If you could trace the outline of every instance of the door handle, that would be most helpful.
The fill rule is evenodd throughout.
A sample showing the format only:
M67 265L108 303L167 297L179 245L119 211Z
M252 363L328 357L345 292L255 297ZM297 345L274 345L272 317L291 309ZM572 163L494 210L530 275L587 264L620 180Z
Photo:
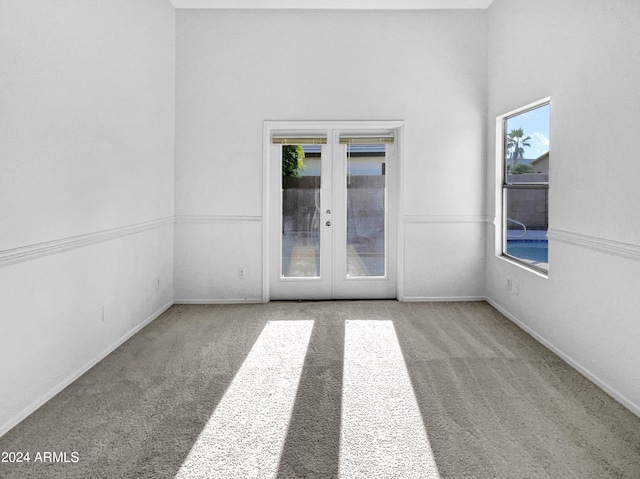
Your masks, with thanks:
M331 222L329 221L327 221L326 224L327 227L331 226Z

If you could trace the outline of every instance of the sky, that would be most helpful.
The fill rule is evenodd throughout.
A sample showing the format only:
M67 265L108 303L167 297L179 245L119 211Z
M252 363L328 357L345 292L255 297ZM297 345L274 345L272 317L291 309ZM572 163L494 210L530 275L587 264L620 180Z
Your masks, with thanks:
M525 147L524 156L525 159L534 159L538 157L549 150L549 119L550 105L548 104L540 107L510 118L507 120L506 133L514 129L521 128L523 129L525 136L531 136L531 140L529 140L530 148Z

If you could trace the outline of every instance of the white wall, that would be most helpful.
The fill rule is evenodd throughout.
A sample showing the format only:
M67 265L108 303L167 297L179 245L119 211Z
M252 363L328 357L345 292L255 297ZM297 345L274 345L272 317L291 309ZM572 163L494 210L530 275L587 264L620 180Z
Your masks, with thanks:
M403 203L404 299L478 298L486 293L491 301L637 412L640 401L640 374L637 351L640 269L640 224L636 221L640 192L635 186L640 166L634 158L635 125L640 124L640 96L634 82L640 72L640 34L635 25L640 14L637 2L555 1L495 0L489 11L356 12L342 11L177 11L163 0L46 1L4 0L0 5L0 104L0 293L0 435L177 299L187 301L241 301L262 299L262 121L267 120L406 120ZM493 256L494 228L484 224L485 215L494 216L494 117L547 95L552 97L550 278L544 279ZM520 283L519 296L505 290L507 275ZM174 204L174 99L176 126L175 200ZM237 265L246 267L246 280L237 280ZM486 229L486 268L483 250Z
M3 65L0 80L0 232L0 434L5 432L173 301L173 220L175 14L168 0L96 0L89 2L69 0L5 0L0 3L0 56ZM160 288L155 288L155 277L160 278Z
M486 97L486 11L233 11L177 10L176 69L176 272L176 301L260 300L262 271L260 223L262 212L262 126L264 120L406 120L406 134L403 196L405 219L411 223L404 232L406 241L405 299L482 297L484 293L484 169ZM247 279L238 280L237 266L245 266Z
M637 126L640 122L640 90L636 87L640 73L640 3L630 0L603 3L595 0L538 0L494 0L489 10L488 195L488 214L494 216L495 120L497 116L547 96L551 97L550 207L549 278L544 279L494 257L494 227L487 226L487 295L493 302L633 410L640 414L640 358L638 351L640 332L640 226L638 219L640 165L636 152ZM507 275L520 283L520 294L516 295L506 289Z

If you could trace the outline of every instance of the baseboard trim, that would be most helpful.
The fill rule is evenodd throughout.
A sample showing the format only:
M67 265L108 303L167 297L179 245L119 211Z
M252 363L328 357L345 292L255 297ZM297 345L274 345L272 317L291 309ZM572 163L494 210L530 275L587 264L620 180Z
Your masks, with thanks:
M249 304L264 303L265 301L261 298L232 298L228 299L178 299L173 302L177 305L184 304Z
M536 332L492 299L487 297L485 299L489 304L546 347L557 355L573 368L599 387L614 399L640 418L640 406L633 402L590 371L554 345L554 344Z
M142 329L156 319L173 305L173 302L169 302L150 315L146 320L126 333L115 342L100 353L42 396L33 402L0 426L0 438L55 396L118 348L120 346Z
M411 296L406 296L398 299L402 302L456 302L479 301L483 301L487 298L483 296L462 296L440 297L433 297Z
M263 303L267 302L260 298L231 298L229 299L176 299L173 303L177 305L184 304L250 304ZM398 301L405 302L457 302L480 301L485 301L487 297L481 296L466 296L444 297L421 297L410 297L399 298Z

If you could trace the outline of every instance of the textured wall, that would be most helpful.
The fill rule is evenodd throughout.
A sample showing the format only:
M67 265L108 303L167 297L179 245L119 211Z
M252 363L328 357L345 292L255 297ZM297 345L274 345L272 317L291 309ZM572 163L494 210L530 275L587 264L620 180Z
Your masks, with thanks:
M8 0L0 3L0 56L3 65L0 81L0 231L0 435L102 356L173 300L173 188L175 17L171 3L157 0L31 1Z
M562 1L495 0L489 10L489 125L495 125L497 116L546 97L551 97L549 221L549 276L544 279L494 256L494 227L487 228L487 294L492 301L636 412L640 414L640 372L638 361L640 266L640 223L629 219L638 217L640 164L633 154L636 127L640 122L640 93L634 80L640 75L640 3L633 1L608 2L568 0ZM495 128L490 128L488 140L488 214L494 216ZM519 283L519 295L507 289L507 276Z
M402 200L406 218L437 231L438 236L428 238L430 249L420 248L424 236L414 237L416 229L402 227L409 244L420 247L418 267L416 251L407 249L405 282L411 297L475 297L484 295L483 227L484 176L486 72L486 11L438 11L409 12L303 11L177 11L176 193L176 300L262 298L261 281L263 273L260 253L263 239L255 233L255 221L261 221L263 166L262 128L264 120L406 120ZM234 230L233 238L215 234L221 223ZM238 282L237 267L245 266L248 279ZM223 262L215 264L209 258L220 255ZM252 252L237 256L236 251Z

